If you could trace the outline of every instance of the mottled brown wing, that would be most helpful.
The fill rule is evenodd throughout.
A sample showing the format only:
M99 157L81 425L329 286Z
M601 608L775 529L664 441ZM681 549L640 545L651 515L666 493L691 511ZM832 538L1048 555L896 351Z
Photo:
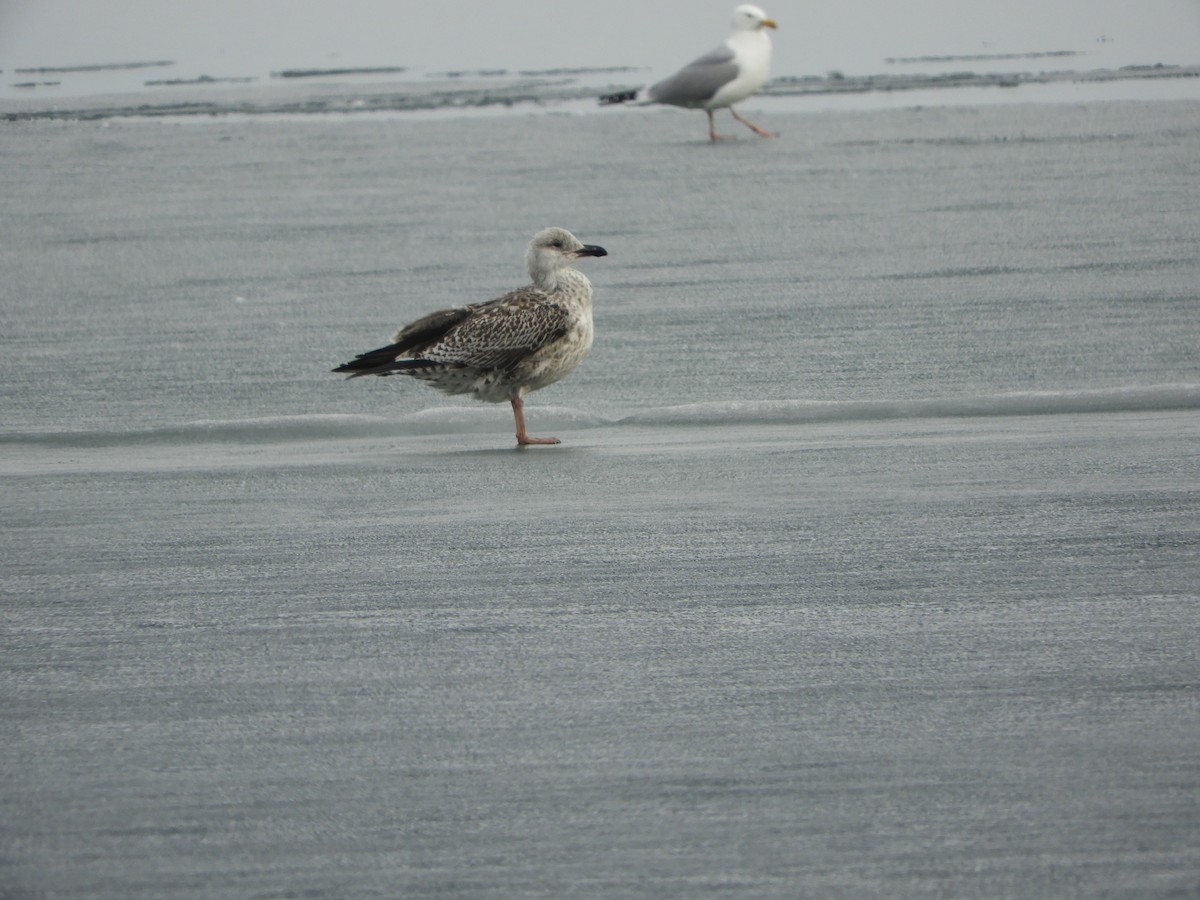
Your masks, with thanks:
M483 304L476 304L436 311L405 326L394 335L393 343L359 355L355 359L336 368L334 372L349 373L351 378L366 375L389 375L409 368L407 357L420 356L423 350L438 343L453 326L468 317Z
M393 338L396 354L406 353L411 350L435 343L444 336L449 329L470 315L480 304L442 309L416 320L397 331Z
M527 287L473 308L468 315L451 327L435 342L414 351L414 355L433 361L479 369L511 369L526 357L567 333L569 316L564 308L547 300L544 292Z

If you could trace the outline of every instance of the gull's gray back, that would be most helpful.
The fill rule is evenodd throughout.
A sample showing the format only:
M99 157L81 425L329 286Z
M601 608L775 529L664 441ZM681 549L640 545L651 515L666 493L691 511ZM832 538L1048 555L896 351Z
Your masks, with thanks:
M739 70L735 63L733 50L726 45L721 45L688 65L675 74L652 86L648 92L649 98L656 102L685 107L701 107L711 99L720 88L737 77Z

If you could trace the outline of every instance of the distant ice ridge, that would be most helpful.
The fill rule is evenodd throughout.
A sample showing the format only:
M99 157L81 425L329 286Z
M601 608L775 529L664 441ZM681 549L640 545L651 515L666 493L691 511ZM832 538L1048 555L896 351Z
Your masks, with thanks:
M657 407L613 419L570 407L542 406L531 411L540 428L570 430L627 426L674 427L760 424L793 425L822 422L934 418L953 418L1200 410L1200 384L1172 384L1155 386L1009 393L969 397L950 397L909 400L751 400L719 401ZM132 444L215 443L280 443L290 441L446 434L506 433L512 421L500 406L439 406L396 417L348 414L318 414L222 420L203 420L140 430L0 433L0 447L25 444L79 447L103 447Z
M27 444L83 448L134 445L276 443L337 438L363 438L433 434L504 433L512 427L511 415L506 406L435 407L411 414L392 417L355 414L314 414L197 421L142 429L0 433L0 447ZM536 419L547 427L581 429L613 424L610 420L565 407L538 407Z
M1101 413L1200 409L1200 384L1174 384L1143 387L1007 393L988 396L932 398L909 400L822 401L818 400L755 400L710 402L656 408L622 418L617 424L658 425L794 424L817 422L931 418Z
M85 121L126 118L311 115L446 111L466 113L482 109L511 110L573 109L577 112L597 111L596 97L638 87L639 81L614 81L613 76L638 73L640 69L623 65L511 71L503 69L439 72L421 78L399 66L290 70L272 73L272 85L247 84L259 80L242 72L131 82L115 89L111 81L94 79L121 69L174 65L169 61L115 65L16 69L16 73L63 74L54 81L34 80L0 84L0 99L21 97L20 105L0 110L0 122L42 119ZM759 95L772 98L856 95L969 88L1015 88L1026 85L1075 85L1138 81L1142 83L1172 81L1185 85L1200 77L1200 65L1151 64L1087 70L917 73L799 75L773 78ZM282 89L280 82L293 86L316 78L319 87L298 91ZM983 59L1004 58L1001 53Z
M184 423L139 429L8 433L0 433L0 446L26 443L85 448L140 444L205 443L267 443L350 435L367 437L397 433L398 428L395 420L372 416L352 415L300 415L221 420L200 420Z

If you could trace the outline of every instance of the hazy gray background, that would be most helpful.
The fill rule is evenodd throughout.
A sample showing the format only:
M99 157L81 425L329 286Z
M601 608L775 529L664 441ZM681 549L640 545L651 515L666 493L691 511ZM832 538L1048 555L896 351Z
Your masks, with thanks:
M533 68L628 65L673 68L717 42L726 31L732 0L608 0L604 3L564 3L557 0L466 0L453 4L360 0L185 0L164 5L160 0L114 0L100 4L75 0L0 0L0 66L8 83L15 67L70 65L159 58L178 61L181 74L258 75L282 66L403 65L432 70L486 67ZM1005 3L945 0L897 3L890 0L769 0L761 5L781 23L776 38L776 74L822 74L833 67L860 74L886 68L886 57L1077 50L1090 53L1083 67L1157 62L1187 64L1200 58L1200 4L1192 0L1010 0Z

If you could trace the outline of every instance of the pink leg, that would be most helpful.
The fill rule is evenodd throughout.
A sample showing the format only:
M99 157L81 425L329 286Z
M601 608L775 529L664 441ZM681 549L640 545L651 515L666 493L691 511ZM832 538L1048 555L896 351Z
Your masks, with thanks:
M523 399L519 393L510 400L513 409L516 426L516 437L518 445L549 444L558 444L562 442L557 438L544 438L532 437L527 434L524 416L524 404Z
M738 114L731 105L729 110L735 119L745 125L757 134L763 137L778 137L777 133L770 132L761 128Z
M730 136L719 134L716 129L713 112L712 110L705 110L709 120L710 138L712 142L730 138Z

